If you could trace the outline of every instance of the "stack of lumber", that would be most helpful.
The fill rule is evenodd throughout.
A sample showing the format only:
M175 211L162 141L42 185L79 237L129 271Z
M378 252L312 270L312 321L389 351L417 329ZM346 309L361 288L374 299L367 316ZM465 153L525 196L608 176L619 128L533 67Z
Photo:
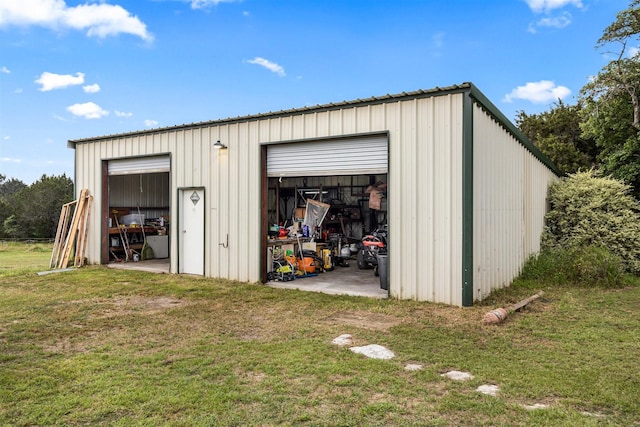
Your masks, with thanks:
M84 265L87 239L87 231L93 198L89 193L88 189L82 189L77 200L64 204L62 208L55 239L50 264L50 268L64 269L69 266L72 252L75 250L73 260L73 266L80 267Z

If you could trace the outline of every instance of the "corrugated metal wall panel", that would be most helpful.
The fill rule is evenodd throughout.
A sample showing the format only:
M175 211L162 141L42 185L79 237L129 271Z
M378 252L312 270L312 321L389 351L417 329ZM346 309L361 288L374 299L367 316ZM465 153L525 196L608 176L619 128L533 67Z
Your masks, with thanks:
M146 207L169 207L169 197L170 193L169 180L170 178L168 173L155 173L151 174L121 175L109 177L109 202L111 207L125 207L129 206Z
M474 227L473 250L474 274L474 300L482 300L492 291L509 285L512 279L518 275L523 264L527 257L539 249L539 241L546 206L545 202L548 183L555 178L554 174L508 133L479 106L474 105Z
M133 137L125 137L76 144L76 172L78 188L88 187L99 203L101 184L101 160L132 155L147 155L171 153L171 218L177 218L177 190L186 187L205 187L206 219L205 276L252 282L259 281L261 260L260 246L261 218L261 145L299 138L337 137L357 133L384 132L389 134L389 190L388 194L390 242L390 292L393 297L429 300L457 305L461 305L461 203L462 93L353 107L347 109L305 113L282 118L270 117L243 122L162 131ZM100 260L100 225L92 218L88 255L92 263ZM228 150L213 150L212 143L219 139L228 146ZM177 254L178 239L171 239L171 254ZM177 259L172 256L172 271L177 271ZM173 220L171 234L175 235L177 222ZM222 246L229 235L229 248Z
M462 126L462 94L453 94L384 105L384 122L390 130L390 146L389 205L394 214L389 215L391 276L390 283L392 295L404 299L422 299L461 306L462 200L461 174Z

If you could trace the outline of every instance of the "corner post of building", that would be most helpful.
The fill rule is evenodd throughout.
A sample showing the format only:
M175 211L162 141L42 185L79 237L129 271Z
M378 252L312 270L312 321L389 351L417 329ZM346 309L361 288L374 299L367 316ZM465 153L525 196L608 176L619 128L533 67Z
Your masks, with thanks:
M462 147L462 256L462 306L473 306L473 162L473 101L470 90L464 92L463 101L463 124Z
M267 146L262 144L261 149L261 214L260 253L260 279L262 283L267 283L267 261L266 263L267 244L266 237L268 233L268 189L267 166Z

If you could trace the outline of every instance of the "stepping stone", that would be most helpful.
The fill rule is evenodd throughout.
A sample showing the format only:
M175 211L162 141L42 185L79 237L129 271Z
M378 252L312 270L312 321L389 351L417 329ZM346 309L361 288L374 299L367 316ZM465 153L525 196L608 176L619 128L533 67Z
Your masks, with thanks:
M350 350L355 353L364 355L370 358L387 360L395 357L395 354L390 350L380 345L374 344L369 345L360 347L351 347Z
M536 403L532 405L527 405L525 404L521 405L524 409L532 411L531 410L547 409L549 405L545 404Z
M343 346L352 345L353 343L353 338L351 334L344 334L337 337L332 340L332 344L338 345L339 346Z
M418 371L423 369L423 365L417 364L407 364L404 369L408 371Z
M496 396L499 390L499 386L495 385L491 385L485 384L480 386L475 390L477 391L484 394L492 396Z
M446 377L447 377L452 380L459 381L464 381L469 380L474 378L474 377L471 373L453 370L440 375Z

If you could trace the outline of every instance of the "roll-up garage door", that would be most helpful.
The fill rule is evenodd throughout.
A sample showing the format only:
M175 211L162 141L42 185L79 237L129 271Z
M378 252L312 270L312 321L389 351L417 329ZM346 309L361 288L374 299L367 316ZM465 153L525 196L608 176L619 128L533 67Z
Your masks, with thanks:
M166 172L170 172L170 159L169 155L162 155L164 156L141 157L127 158L111 160L108 161L108 175L122 175L147 173Z
M318 140L268 145L267 150L267 173L268 177L354 175L363 174L380 174L387 173L388 165L388 143L386 134L360 137Z

